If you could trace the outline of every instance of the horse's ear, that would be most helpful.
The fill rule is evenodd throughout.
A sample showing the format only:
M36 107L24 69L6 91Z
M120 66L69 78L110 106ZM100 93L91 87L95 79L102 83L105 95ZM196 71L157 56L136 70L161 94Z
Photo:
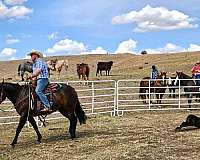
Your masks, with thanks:
M4 82L4 77L2 82L3 84Z

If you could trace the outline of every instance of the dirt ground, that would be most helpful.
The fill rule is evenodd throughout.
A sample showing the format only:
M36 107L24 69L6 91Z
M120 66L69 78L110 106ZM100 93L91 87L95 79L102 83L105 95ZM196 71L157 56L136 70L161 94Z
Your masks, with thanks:
M198 160L200 156L200 142L199 144L200 136L200 130L194 128L184 129L180 132L175 132L175 128L190 114L200 115L200 111L195 110L189 112L188 111L177 111L145 111L126 113L121 117L112 117L104 115L93 117L89 117L86 125L77 125L77 138L74 140L69 139L66 133L66 127L68 127L68 121L63 120L59 122L51 121L48 122L47 127L40 128L41 134L43 135L42 144L34 144L36 136L32 128L25 127L19 136L18 143L13 150L9 145L14 137L16 125L0 126L0 159L25 160L25 159L34 160L38 159L43 160L53 160L74 159L81 160L85 159L92 160L100 160L102 159L107 160L112 159L120 160L124 159L153 160L157 159L164 160L191 160L189 159Z

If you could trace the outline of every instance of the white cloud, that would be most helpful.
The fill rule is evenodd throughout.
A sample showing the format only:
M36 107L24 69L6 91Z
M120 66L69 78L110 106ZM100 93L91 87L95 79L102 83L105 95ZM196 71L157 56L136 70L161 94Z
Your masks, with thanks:
M4 58L8 57L8 58L13 56L13 54L14 56L17 51L16 49L10 48L5 48L0 52L0 56L1 58L4 57Z
M183 48L182 47L171 43L167 43L164 47L155 49L146 49L147 53L152 54L168 53L172 53L183 52L187 50Z
M79 54L107 54L108 52L101 47L100 46L98 47L94 50L86 52L82 52Z
M55 32L51 33L49 36L48 34L48 39L52 40L53 39L57 39L58 37L58 32Z
M4 0L4 3L8 5L21 5L28 0Z
M6 43L8 44L12 44L19 43L21 41L19 39L13 38L8 38L10 39L6 39Z
M28 14L32 13L34 11L31 9L27 8L24 6L14 6L10 7L10 8L3 4L1 0L0 3L0 19L7 19L7 18L9 19L14 18L19 19L26 18Z
M185 14L176 10L168 10L167 8L161 7L156 7L154 8L149 5L148 5L139 11L132 11L112 18L112 24L125 24L132 23L136 25L134 29L135 32L145 32L150 31L169 30L179 29L190 28L196 28L199 26L196 24L191 23L194 22L196 18L192 18Z
M134 51L137 45L137 41L135 41L131 39L129 39L129 40L121 42L118 47L116 51L114 52L117 53L136 53Z
M62 40L54 44L55 45L51 48L48 48L47 51L47 53L52 55L55 54L53 55L74 54L80 54L82 52L86 51L86 46L81 42L74 41L69 39L65 39L63 40Z
M186 50L191 51L200 51L200 45L192 44L190 44L189 48Z

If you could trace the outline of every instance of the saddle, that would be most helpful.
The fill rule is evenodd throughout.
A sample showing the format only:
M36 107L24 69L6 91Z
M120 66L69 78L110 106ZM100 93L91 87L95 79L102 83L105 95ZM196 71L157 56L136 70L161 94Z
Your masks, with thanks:
M47 97L49 101L51 108L52 110L53 108L54 104L55 106L54 93L55 93L61 89L62 87L62 85L57 83L49 83L46 87L43 92ZM35 92L35 90L36 86L34 84L33 89L32 96L33 108L34 109L36 109L38 113L39 112L44 108L44 106L42 102L41 102L39 98Z

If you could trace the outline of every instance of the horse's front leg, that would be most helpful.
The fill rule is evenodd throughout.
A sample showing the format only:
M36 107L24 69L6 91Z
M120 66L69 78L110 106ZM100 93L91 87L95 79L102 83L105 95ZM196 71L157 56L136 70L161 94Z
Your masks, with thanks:
M192 96L192 94L191 93L187 94L189 109L190 107L191 109Z
M38 143L42 143L41 142L42 137L40 133L37 125L35 119L31 116L30 115L28 119L29 121L33 127L35 131L37 134L38 139L37 140L36 142Z
M58 78L56 79L60 80L60 71L58 71Z
M160 94L156 93L157 104L160 104L161 102L160 98Z
M169 98L171 98L172 93L172 89L170 87L169 89Z
M159 100L159 104L161 104L161 101L164 95L163 93L161 94L160 95Z
M175 98L175 87L173 90L173 98Z
M20 133L26 122L27 117L26 116L22 116L21 118L20 116L20 120L18 126L16 130L16 133L14 138L11 144L9 144L13 147L15 147L15 144L17 144L17 140Z

